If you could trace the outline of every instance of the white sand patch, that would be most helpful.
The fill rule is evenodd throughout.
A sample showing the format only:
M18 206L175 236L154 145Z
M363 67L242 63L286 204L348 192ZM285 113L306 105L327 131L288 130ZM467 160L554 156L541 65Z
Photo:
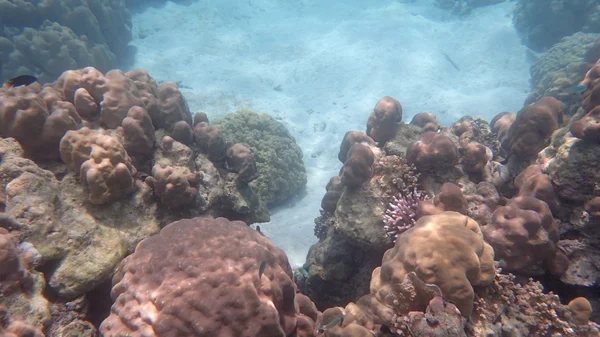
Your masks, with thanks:
M336 157L343 134L351 129L364 131L368 115L379 98L387 94L396 98L403 104L405 122L418 112L428 111L437 115L439 121L447 125L466 114L487 119L502 111L517 111L521 107L529 89L529 65L510 19L514 1L477 9L469 17L458 18L432 7L429 0L406 4L396 1L379 1L374 6L362 1L329 2L325 1L301 1L251 0L246 2L223 0L217 1L200 1L190 6L181 6L170 3L162 9L150 9L134 16L134 45L139 49L135 67L146 69L157 80L179 82L192 112L205 111L212 120L241 108L249 108L272 115L288 127L303 150L309 178L305 196L274 212L271 223L260 225L264 232L286 251L293 266L302 265L309 246L317 240L313 235L313 219L318 215L325 184L341 167ZM455 69L445 56L449 57L460 70Z

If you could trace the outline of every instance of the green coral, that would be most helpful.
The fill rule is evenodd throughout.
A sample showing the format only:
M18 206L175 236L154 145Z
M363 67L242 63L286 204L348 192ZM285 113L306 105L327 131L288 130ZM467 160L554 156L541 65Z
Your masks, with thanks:
M254 154L259 174L258 178L249 184L267 206L273 206L281 203L295 194L306 185L307 180L302 151L288 131L283 125L267 114L258 113L248 110L242 110L228 115L223 119L212 124L220 129L221 133L228 142L244 144Z

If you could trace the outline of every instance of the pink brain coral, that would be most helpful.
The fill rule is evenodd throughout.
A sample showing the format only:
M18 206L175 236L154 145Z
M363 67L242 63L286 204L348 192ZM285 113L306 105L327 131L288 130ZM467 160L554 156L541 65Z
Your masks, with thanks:
M299 310L307 306L305 297L296 295L296 288L292 280L292 272L285 253L273 245L269 240L240 221L230 221L226 219L196 218L177 221L168 225L158 234L144 240L138 245L134 253L123 260L113 280L112 297L114 301L110 316L101 324L100 331L105 337L118 336L187 336L224 337L247 336L282 337L296 335L312 336L315 310ZM265 261L264 273L259 276L259 266Z

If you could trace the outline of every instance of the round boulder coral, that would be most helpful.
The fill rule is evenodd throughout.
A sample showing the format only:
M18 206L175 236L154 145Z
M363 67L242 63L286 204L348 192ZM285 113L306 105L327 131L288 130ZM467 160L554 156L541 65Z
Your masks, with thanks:
M231 144L239 143L245 145L254 156L259 176L249 184L263 202L270 206L274 206L283 202L294 195L306 185L307 180L302 151L287 129L283 125L267 114L261 114L247 110L243 110L228 115L222 120L214 122L213 125L219 128L222 136Z
M160 233L140 242L133 254L124 259L113 279L112 297L114 301L110 316L100 325L100 332L104 337L129 336L145 336L149 337L170 336L224 337L259 336L286 337L296 333L299 318L307 318L302 320L302 329L308 323L314 323L308 316L301 315L297 301L305 302L304 298L297 296L290 266L284 252L272 244L267 238L240 221L230 221L224 218L196 218L177 221L166 226ZM309 329L314 329L314 324Z

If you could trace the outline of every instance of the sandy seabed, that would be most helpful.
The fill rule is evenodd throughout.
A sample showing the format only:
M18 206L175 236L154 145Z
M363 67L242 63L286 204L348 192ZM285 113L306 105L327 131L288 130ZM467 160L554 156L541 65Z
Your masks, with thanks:
M186 7L168 2L164 8L152 8L133 16L134 46L138 49L134 68L145 68L156 80L178 82L192 112L205 111L213 120L244 107L272 115L288 128L303 150L308 182L305 195L273 211L271 223L261 225L262 231L287 253L293 267L301 266L311 245L318 240L313 236L314 220L319 214L320 203L327 182L341 167L337 154L344 133L351 130L365 131L367 117L380 97L388 95L398 99L403 106L403 120L407 122L417 113L427 111L436 114L442 124L448 125L463 115L482 117L489 121L496 114L503 111L515 112L520 109L529 90L529 62L511 22L514 1L477 9L470 16L458 17L432 6L432 1L403 2L399 1L341 1L334 3L329 1L251 0L244 2L231 0L209 1L203 0Z

